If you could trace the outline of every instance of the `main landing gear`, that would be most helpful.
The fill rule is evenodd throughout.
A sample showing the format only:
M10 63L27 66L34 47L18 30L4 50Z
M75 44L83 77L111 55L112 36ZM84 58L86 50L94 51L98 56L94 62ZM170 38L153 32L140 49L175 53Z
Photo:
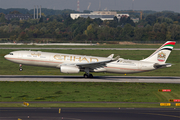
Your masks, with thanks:
M84 74L84 78L93 78L93 75L91 74L87 75L89 74Z
M91 74L89 74L89 68L85 68L84 72L85 70L84 78L93 78L93 75Z
M19 64L19 71L22 71L23 70L22 65L23 64Z

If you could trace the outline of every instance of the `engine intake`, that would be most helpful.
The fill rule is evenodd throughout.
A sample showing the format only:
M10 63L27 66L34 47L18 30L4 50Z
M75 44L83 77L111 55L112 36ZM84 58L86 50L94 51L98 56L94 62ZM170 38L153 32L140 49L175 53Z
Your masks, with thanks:
M79 73L80 71L80 69L76 66L69 66L63 65L61 66L60 67L60 72L65 73Z

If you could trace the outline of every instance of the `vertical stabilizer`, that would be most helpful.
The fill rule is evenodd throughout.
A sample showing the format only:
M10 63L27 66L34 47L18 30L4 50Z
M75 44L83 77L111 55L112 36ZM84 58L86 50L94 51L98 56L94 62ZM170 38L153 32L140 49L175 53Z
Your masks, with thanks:
M145 61L158 63L162 64L160 63L164 64L165 63L173 48L176 42L172 41L168 41L164 44L152 54L148 57L145 59L144 59L140 61Z

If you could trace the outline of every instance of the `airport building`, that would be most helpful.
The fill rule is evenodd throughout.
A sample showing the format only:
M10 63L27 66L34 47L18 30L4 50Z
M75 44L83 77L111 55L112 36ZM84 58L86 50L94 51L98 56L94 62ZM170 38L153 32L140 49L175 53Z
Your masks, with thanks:
M122 17L129 17L129 14L117 14L117 12L107 11L93 11L95 12L87 13L71 13L70 15L72 19L76 19L80 17L86 18L90 17L88 18L94 19L99 18L104 21L105 20L114 20L115 15L120 21L121 16Z
M131 21L132 19L134 23L138 23L139 22L139 18L131 18Z
M18 18L20 20L28 20L30 17L30 19L33 18L29 15L25 14L9 14L4 17L8 20L10 20L14 18Z

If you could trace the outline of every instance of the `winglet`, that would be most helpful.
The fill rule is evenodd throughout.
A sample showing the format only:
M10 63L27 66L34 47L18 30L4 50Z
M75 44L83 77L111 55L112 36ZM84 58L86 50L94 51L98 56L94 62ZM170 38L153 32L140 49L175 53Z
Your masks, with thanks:
M109 58L113 58L114 54L112 54L107 57Z
M117 61L120 57L121 56L118 56L112 59L113 61Z

